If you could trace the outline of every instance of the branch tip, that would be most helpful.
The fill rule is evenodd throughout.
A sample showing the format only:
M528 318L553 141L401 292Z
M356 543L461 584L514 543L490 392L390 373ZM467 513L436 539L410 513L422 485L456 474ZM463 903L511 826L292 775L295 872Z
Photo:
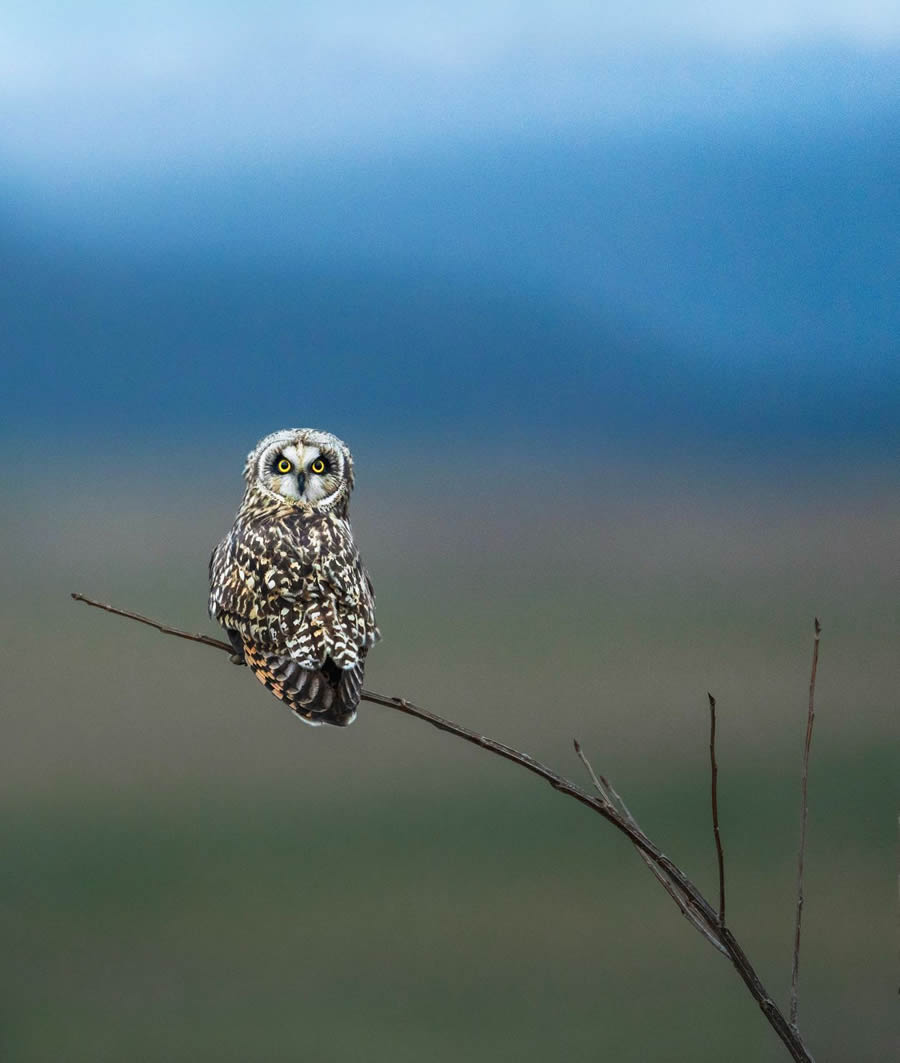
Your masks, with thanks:
M719 897L718 920L720 928L725 926L725 910L726 902L724 856L719 823L718 810L718 768L716 756L716 701L712 694L708 693L710 713L710 734L709 745L711 776L711 801L712 821L717 863L719 886Z
M814 617L815 633L810 674L807 720L802 759L801 776L801 822L798 852L796 917L792 957L792 966L789 1011L789 1025L792 1031L796 1032L799 1003L799 965L801 938L802 913L804 901L804 869L808 812L808 783L810 752L815 715L815 689L821 628L818 617Z

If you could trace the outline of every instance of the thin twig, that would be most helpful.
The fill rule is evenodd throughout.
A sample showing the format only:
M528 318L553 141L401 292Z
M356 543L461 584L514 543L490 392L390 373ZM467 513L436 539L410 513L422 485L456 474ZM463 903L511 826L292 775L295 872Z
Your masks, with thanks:
M80 593L72 592L71 596L74 600L82 602L113 614L129 618L151 627L164 634L170 635L226 651L230 654L234 653L233 647L225 642L206 635L188 633L168 626L137 613L117 608L109 604L90 599Z
M683 895L672 881L651 859L646 853L638 849L639 855L656 878L675 903L681 913L706 940L723 955L728 956L727 951L713 932L704 923L702 917L692 909L690 898ZM595 787L602 796L613 805L628 822L636 829L641 829L623 800L606 777L597 775L578 741L574 740L575 751L588 772Z
M821 629L817 616L814 620L814 643L809 688L807 724L803 752L801 783L801 827L798 860L796 921L793 949L790 1003L790 1024L793 1030L797 1032L799 963L802 913L804 901L804 865L808 811L808 775L810 752L815 712L814 707L815 687Z
M605 778L602 783L584 752L578 739L573 739L573 744L576 754L579 758L586 769L590 777L593 784L599 793L611 804L615 804L611 797L611 791Z
M796 1030L792 1028L766 990L747 956L729 929L720 925L717 913L694 884L641 830L632 819L627 818L604 797L591 795L529 755L419 707L400 697L390 697L363 689L362 700L387 707L418 719L516 764L523 769L544 779L554 790L572 798L600 815L614 826L665 875L688 902L702 924L719 942L773 1029L785 1045L792 1058L799 1063L814 1063L813 1058ZM95 601L79 594L72 594L74 599L115 614L144 623L165 634L170 634L232 653L232 647L224 642L204 636L190 634L153 621L138 614Z
M710 741L709 745L711 766L711 799L713 830L716 848L719 885L719 921L721 925L725 925L725 884L724 857L719 825L718 810L717 778L718 774L715 745L716 737L716 701L712 694L708 693L710 712Z

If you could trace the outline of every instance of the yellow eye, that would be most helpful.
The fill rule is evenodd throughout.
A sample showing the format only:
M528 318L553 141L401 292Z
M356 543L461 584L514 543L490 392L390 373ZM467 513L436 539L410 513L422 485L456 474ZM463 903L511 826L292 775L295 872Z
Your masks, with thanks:
M281 458L277 464L277 471L282 474L286 474L292 471L292 464L287 458Z
M320 458L312 462L309 468L312 473L319 475L325 472L326 466L325 462Z

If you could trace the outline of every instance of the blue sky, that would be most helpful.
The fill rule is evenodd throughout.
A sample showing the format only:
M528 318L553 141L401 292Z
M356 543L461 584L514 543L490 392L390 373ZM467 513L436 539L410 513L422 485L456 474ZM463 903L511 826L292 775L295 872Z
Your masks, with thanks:
M467 411L472 424L568 423L577 407L586 434L602 440L616 419L630 438L730 435L736 448L786 440L863 440L874 454L896 449L900 422L900 305L895 295L900 233L900 6L895 2L651 3L623 5L588 3L314 4L33 3L5 9L0 24L0 236L12 284L0 297L0 327L13 356L4 417L93 423L100 411L140 424L148 404L166 423L186 425L243 401L241 377L220 372L254 360L293 378L311 357L331 366L327 389L353 421L411 409L428 430ZM36 404L30 400L36 365L47 381Z
M786 0L780 3L463 3L428 5L407 3L249 4L100 3L7 5L0 29L0 151L16 170L76 178L86 172L194 165L209 169L247 154L297 152L323 157L383 151L392 146L561 128L617 129L696 119L715 123L761 111L804 117L827 109L879 107L897 88L896 55L900 42L900 5L883 0L867 3ZM791 54L814 56L794 64Z

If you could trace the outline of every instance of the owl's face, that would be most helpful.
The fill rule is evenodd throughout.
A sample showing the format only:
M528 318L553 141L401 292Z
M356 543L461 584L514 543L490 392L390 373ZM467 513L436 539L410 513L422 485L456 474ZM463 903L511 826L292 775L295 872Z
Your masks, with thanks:
M353 484L353 466L350 451L342 441L332 434L314 429L303 428L282 430L265 437L248 457L245 474L248 485L275 500L314 513L323 513L338 509L346 509Z

